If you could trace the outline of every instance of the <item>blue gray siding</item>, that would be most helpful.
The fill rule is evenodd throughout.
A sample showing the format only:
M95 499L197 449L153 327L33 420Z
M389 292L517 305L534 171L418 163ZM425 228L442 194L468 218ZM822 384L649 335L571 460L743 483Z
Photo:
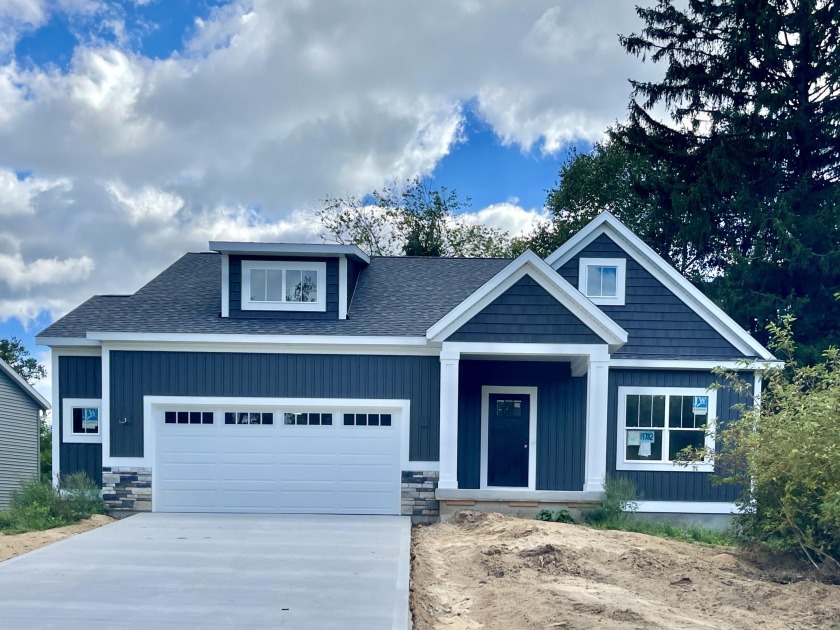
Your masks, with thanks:
M533 279L529 276L526 275L450 336L446 341L462 341L562 343L602 344L606 343Z
M545 362L481 361L461 360L459 374L459 410L458 479L460 488L479 488L480 482L481 386L493 385L537 387L537 473L536 486L538 490L582 490L584 471L586 403L586 377L572 378L568 363Z
M266 256L250 256L230 255L229 260L229 317L234 318L270 319L319 320L334 320L338 318L338 284L338 258L315 259L309 258L273 258L270 260L320 262L326 262L327 277L326 312L294 311L243 311L241 308L242 260L267 260Z
M615 474L632 479L638 486L641 499L652 501L692 501L727 502L736 500L738 494L737 487L714 484L712 480L714 473L702 473L675 467L675 472L616 471L616 446L618 421L617 414L618 387L625 386L668 387L706 387L717 381L715 375L701 371L610 370L609 380L607 466L608 474ZM727 387L721 387L717 392L717 415L722 426L736 417L732 407L739 403L748 404L748 399Z
M4 372L0 370L0 509L7 507L11 493L20 487L22 482L39 475L39 427L40 409L31 396L22 390L20 385Z
M730 359L744 356L698 315L654 277L606 235L600 235L576 256L561 267L559 273L574 286L578 288L579 258L623 258L627 259L626 274L626 297L624 306L598 306L606 314L628 332L629 341L613 356L617 358L626 357L685 357L695 359Z
M59 360L59 403L53 405L53 414L58 413L59 421L58 429L62 438L60 442L60 475L65 475L77 472L85 472L100 485L102 473L102 444L82 443L63 443L63 399L68 398L83 398L98 399L102 396L101 357L69 357L61 356Z
M409 399L411 407L410 458L416 460L438 460L439 444L439 359L435 357L269 354L111 351L110 356L111 420L127 418L126 424L111 421L111 452L113 456L134 457L143 455L143 395L190 396Z

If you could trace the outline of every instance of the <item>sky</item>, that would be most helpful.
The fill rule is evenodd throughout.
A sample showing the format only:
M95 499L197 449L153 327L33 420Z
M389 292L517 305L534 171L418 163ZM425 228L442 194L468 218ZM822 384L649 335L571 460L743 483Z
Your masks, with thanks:
M325 196L362 195L392 183L419 176L471 198L470 219L521 234L545 216L545 191L556 184L559 167L572 148L588 151L613 122L624 119L630 92L628 77L651 78L657 70L624 53L616 35L639 29L639 22L629 1L460 0L326 2L322 0L1 0L0 5L0 338L17 336L46 364L49 349L35 346L34 334L94 294L131 294L186 251L203 251L210 239L319 242L311 214ZM36 387L48 396L50 378Z

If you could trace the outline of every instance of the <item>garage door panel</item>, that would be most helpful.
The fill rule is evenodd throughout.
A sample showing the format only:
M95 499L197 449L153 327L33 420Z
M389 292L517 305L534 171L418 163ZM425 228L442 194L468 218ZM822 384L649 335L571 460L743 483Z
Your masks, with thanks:
M188 511L373 514L398 514L400 509L399 416L392 413L393 427L345 426L335 420L343 416L333 412L334 425L283 425L283 413L275 412L273 425L228 425L221 423L218 411L213 425L175 425L163 423L161 412L156 435L156 459L153 481L155 485L154 508L163 511ZM209 402L195 402L204 409L213 408ZM247 406L236 410L248 412Z

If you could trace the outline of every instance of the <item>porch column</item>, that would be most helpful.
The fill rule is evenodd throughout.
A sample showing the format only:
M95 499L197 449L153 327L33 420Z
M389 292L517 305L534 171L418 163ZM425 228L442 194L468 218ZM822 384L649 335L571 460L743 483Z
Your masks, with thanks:
M439 477L438 488L445 489L458 489L457 459L458 455L458 399L459 377L459 363L460 353L451 351L444 348L440 356L440 430L439 459Z
M604 360L591 360L589 364L587 384L586 454L585 467L584 491L602 491L606 474L607 454L607 419L608 397L608 380L609 362Z

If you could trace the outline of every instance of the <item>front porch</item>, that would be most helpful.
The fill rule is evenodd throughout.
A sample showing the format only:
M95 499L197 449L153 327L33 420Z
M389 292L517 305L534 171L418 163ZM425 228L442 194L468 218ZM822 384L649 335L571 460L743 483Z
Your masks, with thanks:
M569 509L572 513L601 501L606 467L606 455L609 346L605 344L567 344L444 342L441 355L440 410L440 478L436 494L443 519L457 510L471 507L529 516L542 509Z

